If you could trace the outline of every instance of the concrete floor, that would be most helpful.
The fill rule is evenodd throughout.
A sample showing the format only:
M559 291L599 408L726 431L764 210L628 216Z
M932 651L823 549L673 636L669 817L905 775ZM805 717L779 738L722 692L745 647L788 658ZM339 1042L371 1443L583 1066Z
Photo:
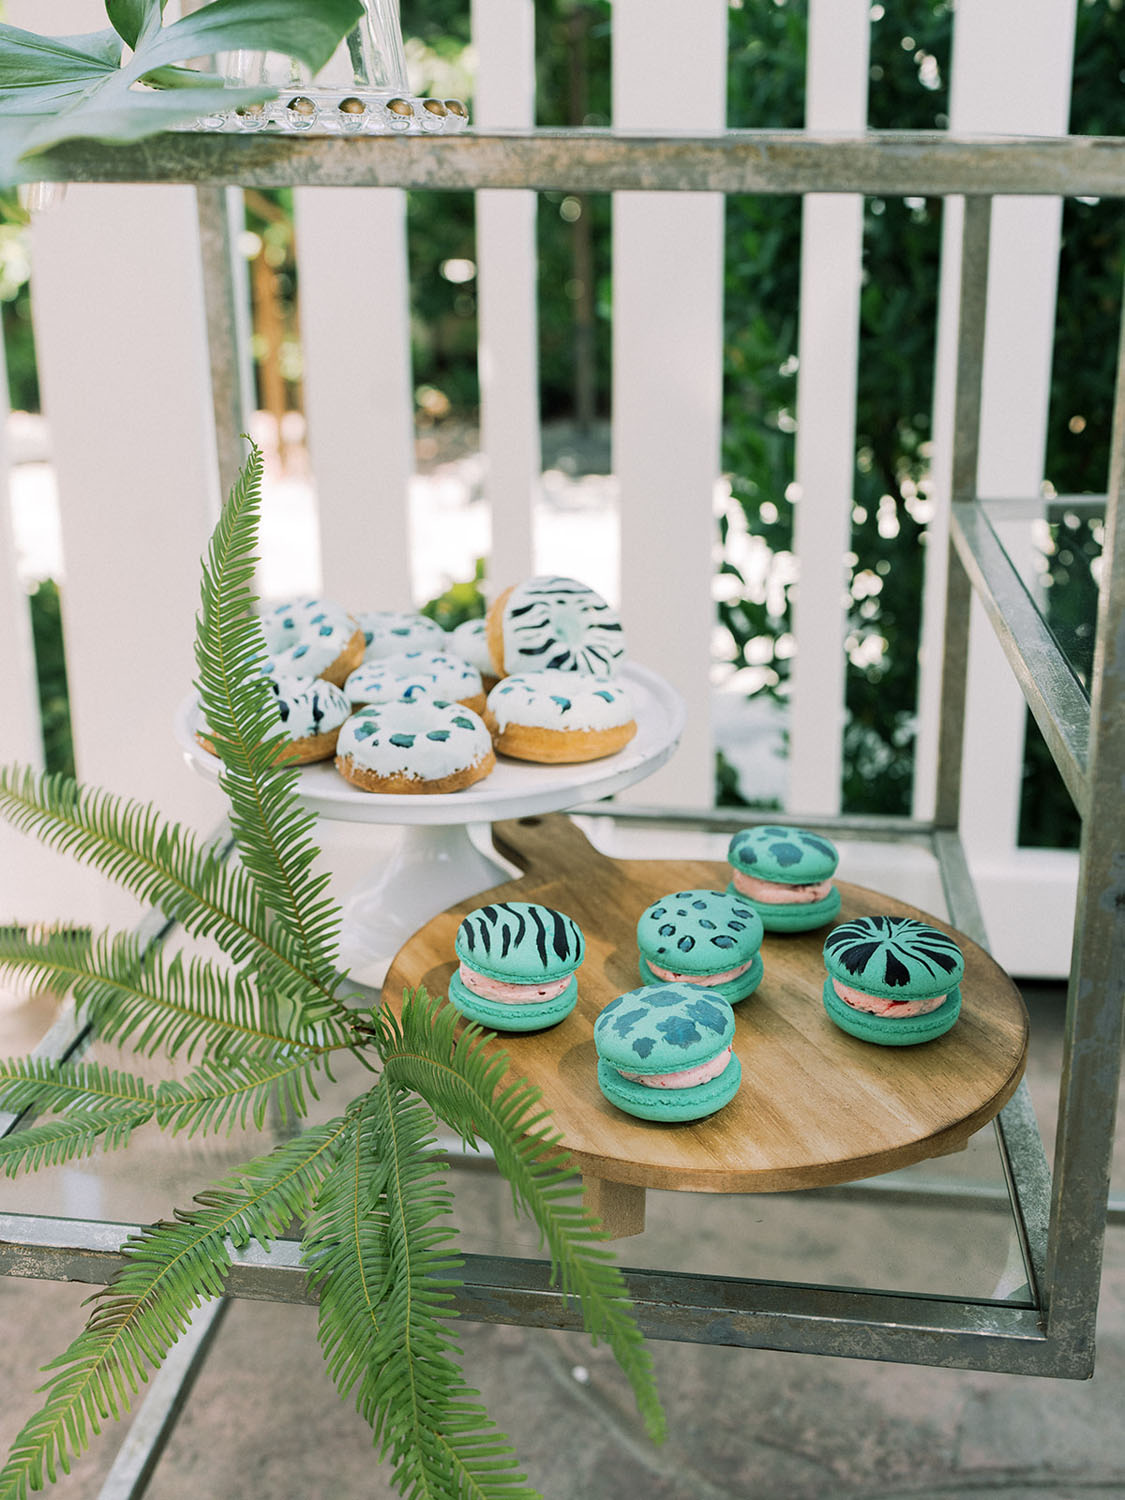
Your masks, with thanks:
M658 1451L644 1437L625 1382L610 1357L578 1335L463 1324L458 1330L467 1369L499 1424L513 1437L531 1482L547 1500L614 1500L643 1493L648 1500L803 1500L807 1497L912 1497L916 1500L1001 1494L1013 1500L1048 1494L1070 1500L1125 1492L1125 1231L1109 1232L1101 1306L1098 1371L1090 1382L1075 1383L691 1345L652 1345L668 1419L669 1441ZM264 1500L378 1500L393 1493L361 1420L339 1398L321 1368L314 1309L247 1303L233 1304L148 1491L151 1500L235 1500L251 1494ZM647 1233L620 1246L622 1263L676 1265L748 1275L987 1295L1013 1286L1007 1214L843 1203L802 1195L721 1199L662 1193L651 1198ZM259 1150L237 1139L200 1149L161 1142L100 1163L97 1174L62 1171L1 1188L0 1205L19 1211L76 1212L125 1220L155 1216L226 1166ZM78 1332L85 1288L0 1279L0 1447L6 1448L33 1409L37 1370ZM457 1209L466 1249L534 1249L526 1228L510 1222L503 1184L486 1173L458 1173ZM1061 1042L1062 995L1054 985L1026 989L1033 1022L1029 1080L1049 1145ZM933 1180L1000 1181L991 1130L985 1130L963 1154L919 1168ZM95 1497L121 1434L113 1429L54 1491L61 1497ZM0 1012L0 1048L16 1050L22 1032L41 1033L43 1000Z

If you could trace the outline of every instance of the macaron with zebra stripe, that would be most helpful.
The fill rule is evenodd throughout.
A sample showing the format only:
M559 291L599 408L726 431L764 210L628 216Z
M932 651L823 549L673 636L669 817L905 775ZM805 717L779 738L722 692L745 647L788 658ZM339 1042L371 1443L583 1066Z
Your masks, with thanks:
M450 981L448 998L467 1018L496 1031L525 1032L541 1030L557 1024L572 1012L578 999L576 972L586 953L582 932L573 918L542 904L505 900L476 908L461 921L454 945L460 964Z
M672 983L700 987L719 994L732 1005L748 997L758 987L763 975L763 961L759 952L763 939L763 922L750 903L738 896L703 888L670 893L648 907L639 918L637 929L640 975L646 984Z
M827 974L822 997L830 1019L841 1029L862 1040L890 1046L914 1045L946 1034L959 1017L962 1000L959 984L965 970L961 949L948 934L910 917L870 916L843 923L830 932L823 947Z

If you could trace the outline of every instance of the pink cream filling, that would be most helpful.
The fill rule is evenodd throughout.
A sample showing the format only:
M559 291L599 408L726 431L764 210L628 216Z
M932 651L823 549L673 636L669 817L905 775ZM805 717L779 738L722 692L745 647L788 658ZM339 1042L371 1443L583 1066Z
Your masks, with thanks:
M843 1002L856 1009L870 1014L904 1018L926 1014L935 1010L947 999L947 994L911 1001L896 1001L887 997L874 996L842 984L833 977L832 983L836 994Z
M749 971L753 964L753 959L749 962L731 969L706 975L681 973L663 968L650 960L646 960L649 968L654 975L663 980L677 982L685 982L700 986L709 986L727 982Z
M640 1075L635 1073L618 1070L624 1078L656 1089L684 1089L708 1082L722 1073L730 1060L732 1048L728 1047L712 1059L685 1070L661 1074Z
M528 1004L551 1000L561 994L568 986L572 976L567 975L560 979L538 983L518 983L495 980L470 969L462 962L459 969L459 975L464 986L478 997L505 1004Z
M831 879L812 884L794 884L790 885L764 880L732 867L732 880L737 890L751 899L767 904L781 905L814 903L826 897L832 888Z

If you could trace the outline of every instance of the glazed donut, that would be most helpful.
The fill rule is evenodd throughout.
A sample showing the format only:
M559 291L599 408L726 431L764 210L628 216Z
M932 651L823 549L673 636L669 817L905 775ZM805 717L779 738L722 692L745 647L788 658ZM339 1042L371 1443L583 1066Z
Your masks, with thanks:
M360 613L357 618L364 635L363 661L371 661L413 650L442 651L446 641L446 633L436 622L419 613L381 610Z
M463 622L450 632L446 644L446 649L462 657L480 672L483 688L486 694L499 680L489 651L486 619L478 618Z
M352 715L340 730L335 765L347 781L365 791L388 793L439 793L457 791L484 778L493 769L495 758L488 731L479 716L460 705L424 697L365 707Z
M480 714L485 708L485 696L479 671L459 656L432 651L409 651L402 654L362 663L347 679L343 687L353 707L422 696L461 703Z
M610 755L622 748L637 733L633 710L626 688L612 680L558 670L553 670L508 676L489 694L484 718L498 751L518 759L550 763L587 761Z
M578 580L556 576L537 576L511 588L496 598L486 617L490 656L499 675L554 670L581 672L603 677L612 676L625 652L621 624L615 612L599 594Z
M363 658L363 635L355 619L339 606L323 600L313 598L288 601L265 609L260 616L267 650L280 674L325 679L339 687Z
M288 737L275 758L294 764L307 764L330 758L335 752L339 730L352 712L352 706L341 688L323 679L286 675L267 669L267 682L276 699L278 717ZM196 732L197 741L212 754L216 753L209 731L204 728Z

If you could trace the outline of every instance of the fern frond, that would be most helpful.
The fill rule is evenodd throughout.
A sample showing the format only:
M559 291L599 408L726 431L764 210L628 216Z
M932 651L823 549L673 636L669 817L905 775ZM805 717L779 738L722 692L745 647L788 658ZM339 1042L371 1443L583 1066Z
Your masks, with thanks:
M38 939L17 928L0 928L0 970L49 985L62 995L72 991L77 1005L102 1040L128 1044L147 1056L162 1047L170 1057L202 1047L217 1061L229 1047L255 1052L291 1046L315 1052L351 1044L352 1034L335 1016L311 1025L306 1011L280 991L257 987L245 973L232 975L199 956L185 962L181 953L168 958L153 944L144 949L133 935L104 935L92 943L83 933L57 932Z
M311 872L317 849L311 834L316 818L299 804L295 794L297 770L276 757L284 740L268 685L258 669L266 650L250 587L254 569L262 469L262 452L252 444L250 454L229 496L213 534L204 568L196 642L200 703L211 739L225 766L219 781L230 799L232 827L239 845L241 860L266 904L274 910L297 944L306 974L328 994L334 986L336 942L340 920L339 906L323 895L330 876Z
M552 1274L565 1294L579 1297L586 1327L595 1341L605 1338L630 1381L649 1434L657 1441L663 1438L664 1420L653 1379L651 1355L634 1320L623 1279L609 1252L603 1248L604 1232L582 1205L580 1181L541 1102L540 1091L521 1079L503 1084L510 1060L499 1049L490 1055L484 1050L488 1039L478 1026L468 1026L457 1036L461 1015L453 1006L420 990L405 993L401 1024L388 1009L372 1017L372 1030L382 1057L386 1082L417 1091L435 1112L470 1144L480 1136L492 1147L500 1171L509 1182L517 1210L532 1214L551 1259Z
M153 1111L150 1107L134 1111L74 1109L61 1118L21 1129L0 1138L0 1167L7 1177L13 1177L23 1170L34 1171L46 1166L54 1166L91 1154L96 1148L117 1149L126 1146L133 1130L150 1119Z
M451 1316L449 1288L457 1282L457 1260L449 1253L451 1196L444 1185L441 1159L433 1149L433 1115L423 1103L380 1081L355 1111L356 1125L320 1195L302 1252L320 1296L320 1336L329 1372L343 1394L357 1390L357 1408L373 1426L381 1457L391 1456L400 1493L423 1500L533 1500L506 1436L498 1432L462 1378L456 1359L460 1353L441 1321Z
M192 1135L250 1123L262 1129L271 1100L277 1107L282 1123L305 1115L308 1094L317 1099L315 1073L321 1066L331 1079L325 1056L302 1053L274 1056L245 1055L221 1064L205 1061L183 1081L164 1080L157 1086L156 1105L158 1124L175 1132L185 1129Z
M71 1110L114 1109L120 1105L125 1113L140 1113L143 1108L151 1115L155 1107L155 1092L144 1079L89 1061L70 1063L32 1057L21 1058L0 1058L0 1107L17 1115L32 1107L38 1112L66 1113Z
M236 963L253 962L263 977L293 993L311 1021L337 1009L303 970L304 951L282 923L273 923L247 872L221 859L217 851L201 846L190 832L175 824L167 824L155 808L76 783L69 777L39 774L19 767L0 767L0 815L19 831L37 836L43 843L93 867L137 896L144 904L155 906L193 935L214 938Z
M28 1491L54 1481L60 1468L69 1473L71 1457L85 1450L108 1416L118 1417L185 1328L193 1310L210 1297L220 1295L230 1261L229 1244L243 1245L255 1238L265 1249L295 1218L306 1215L347 1126L338 1119L287 1142L250 1163L195 1200L199 1207L177 1215L177 1222L155 1225L127 1243L128 1262L110 1285L96 1295L88 1326L68 1350L45 1368L57 1371L42 1389L48 1394L43 1408L23 1427L0 1474L0 1500L26 1500Z

